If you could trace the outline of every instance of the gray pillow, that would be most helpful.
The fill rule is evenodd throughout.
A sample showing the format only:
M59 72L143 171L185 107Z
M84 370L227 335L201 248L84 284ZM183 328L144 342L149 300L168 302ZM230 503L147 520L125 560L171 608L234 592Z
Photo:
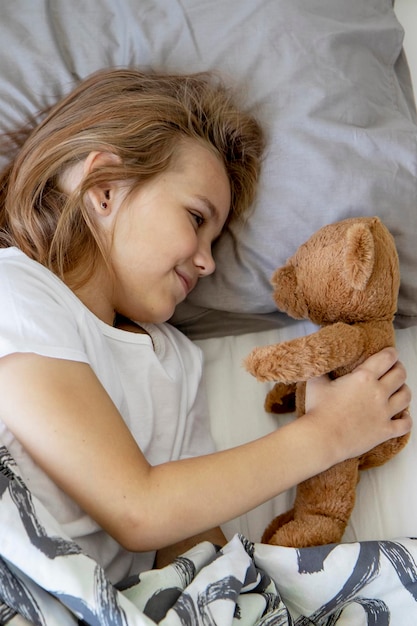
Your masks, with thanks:
M194 338L251 331L272 324L287 324L289 319L275 311L269 280L275 268L283 264L301 243L323 224L356 215L379 215L396 238L402 273L398 321L400 327L417 323L417 199L416 116L409 73L402 49L403 31L395 16L391 0L170 0L88 0L53 0L21 0L2 4L0 24L0 129L10 131L67 92L77 80L104 66L133 65L183 72L216 69L243 92L245 103L253 109L266 129L268 144L258 195L251 216L242 228L232 224L216 245L217 272L202 282L179 309L173 321Z
M417 131L415 107L408 68L402 50L403 31L395 16L391 3L386 0L284 0L272 2L258 2L256 11L247 20L239 1L227 3L231 28L227 37L217 40L218 27L224 32L219 13L211 12L207 4L199 10L196 37L206 56L213 44L220 67L247 82L248 98L267 130L268 148L258 196L253 213L244 228L232 226L215 248L217 271L213 276L203 280L177 312L174 321L189 334L200 337L251 331L272 324L286 324L289 320L275 312L269 280L275 268L283 264L310 235L324 224L352 216L378 214L394 235L399 252L402 278L397 323L401 327L417 323Z

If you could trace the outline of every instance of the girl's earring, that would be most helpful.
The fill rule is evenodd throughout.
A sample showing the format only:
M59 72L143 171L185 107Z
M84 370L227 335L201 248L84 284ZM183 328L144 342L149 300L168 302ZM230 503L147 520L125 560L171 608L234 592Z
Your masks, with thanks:
M101 209L103 210L107 209L108 205L107 202L103 201L100 205ZM109 200L110 198L110 191L108 190L107 189L104 193L106 199Z

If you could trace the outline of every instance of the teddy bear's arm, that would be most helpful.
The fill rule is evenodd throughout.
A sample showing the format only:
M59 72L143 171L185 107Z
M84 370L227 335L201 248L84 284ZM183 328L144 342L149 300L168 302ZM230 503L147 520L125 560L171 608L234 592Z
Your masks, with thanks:
M313 377L327 373L339 367L356 362L364 351L364 337L360 327L339 322L320 329L316 332L309 335L273 345L257 348L253 350L245 360L245 368L260 381L280 381L287 384L300 381L305 381Z

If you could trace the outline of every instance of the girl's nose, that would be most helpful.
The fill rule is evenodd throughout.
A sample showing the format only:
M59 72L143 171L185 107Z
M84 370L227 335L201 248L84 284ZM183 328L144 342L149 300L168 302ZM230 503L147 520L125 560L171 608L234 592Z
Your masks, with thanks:
M211 246L204 247L200 246L194 258L194 263L198 270L199 277L207 276L213 273L215 269L215 262L212 255Z

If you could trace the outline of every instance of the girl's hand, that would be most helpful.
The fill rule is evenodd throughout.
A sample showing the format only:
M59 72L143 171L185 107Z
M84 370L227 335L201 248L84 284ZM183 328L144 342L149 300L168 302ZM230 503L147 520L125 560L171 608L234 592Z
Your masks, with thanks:
M411 392L406 383L406 370L398 358L398 354L395 348L386 348L370 357L350 373L335 380L330 380L326 375L308 381L306 393L306 415L316 420L324 435L329 438L329 442L339 460L355 457L367 451L386 440L406 434L411 430L412 422L408 408L411 398Z

